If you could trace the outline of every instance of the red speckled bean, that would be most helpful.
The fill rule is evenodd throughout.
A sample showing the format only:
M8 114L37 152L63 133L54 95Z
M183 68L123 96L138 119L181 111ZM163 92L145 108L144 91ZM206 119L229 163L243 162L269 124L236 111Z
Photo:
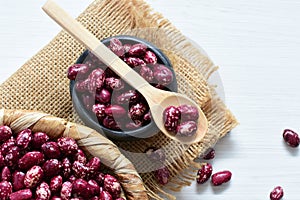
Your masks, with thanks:
M99 195L100 189L99 185L98 184L95 180L89 180L88 183L88 187L90 191L92 196Z
M4 157L10 149L12 147L16 145L16 142L14 138L12 136L10 139L5 142L1 145L1 152Z
M88 172L89 174L93 174L99 170L101 165L101 162L99 158L97 157L93 157L93 159L92 157L86 165L87 169L88 167Z
M104 71L102 69L98 68L96 69L95 69L89 74L88 79L89 80L87 86L88 91L92 94L94 94L95 93L97 89L99 89L104 85L105 75Z
M178 126L181 115L180 111L174 106L168 106L164 111L163 115L164 125L167 131L173 132L176 131L177 126Z
M13 193L9 195L10 200L30 200L32 197L32 193L30 189L22 189L24 190L20 190Z
M61 154L60 149L57 143L55 142L48 142L44 143L41 147L41 149L45 156L50 159L56 159L60 158Z
M147 47L145 44L140 43L132 45L130 49L128 50L128 54L132 56L140 56L145 54Z
M11 181L12 176L11 173L10 169L6 166L2 169L1 176L1 181Z
M30 168L35 165L39 165L44 162L44 156L41 152L35 151L34 151L26 153L18 162L18 165L21 170L26 170Z
M76 142L73 138L67 137L62 137L57 140L58 147L59 145L60 150L63 154L67 156L76 154L78 149L78 146Z
M119 78L114 77L110 77L105 79L105 84L108 89L117 91L123 89L124 87L124 82Z
M106 106L102 104L95 104L94 106L93 104L92 110L93 112L99 120L103 120L106 116L105 110L106 108Z
M197 174L197 183L202 184L206 182L210 177L212 173L212 165L208 163L207 163L203 165L202 166L198 171Z
M113 200L113 199L110 193L106 191L101 191L99 198L99 200Z
M62 200L69 200L72 194L72 183L67 181L68 182L64 182L62 185L62 188L60 194Z
M230 181L231 177L232 177L232 173L230 171L226 170L224 171L218 172L212 175L212 177L211 181L214 186L218 186L229 181Z
M20 153L21 149L19 148L20 147L15 146L11 147L5 156L5 161L6 165L11 167L12 166L16 165L19 159L20 155Z
M88 171L88 168L78 161L76 161L72 164L72 168L73 174L76 176L74 177L81 178L85 178Z
M191 137L192 136L196 133L197 129L197 123L193 121L188 121L181 123L177 126L176 131L177 136L187 137Z
M52 159L48 160L44 163L42 167L45 177L50 178L57 175L61 172L61 168L62 166L60 161L56 159Z
M62 176L58 175L59 176L56 176L51 179L49 187L52 193L56 193L60 191L62 187L63 180Z
M62 161L62 174L65 179L68 179L70 177L71 173L72 164L70 160L68 158L64 158Z
M78 161L84 164L86 164L87 159L84 152L80 149L78 149L76 154L75 154L73 159L74 161Z
M46 182L42 182L37 188L35 193L36 199L37 200L49 200L51 196L51 192L49 186Z
M42 168L39 166L33 166L33 167L29 169L26 173L24 180L24 184L26 188L33 188L37 186L38 184L42 179L44 174Z
M158 83L165 86L170 84L173 80L173 74L171 70L165 66L160 64L156 64L154 67L154 71L153 69L155 79L159 82Z
M299 136L296 132L293 132L295 131L289 129L285 129L283 133L283 136L284 140L289 146L294 147L294 148L299 146L299 141L300 143Z
M106 115L110 117L113 117L114 119L118 119L122 118L126 116L126 110L122 107L118 105L108 105L110 106L106 107L105 112Z
M71 66L68 69L67 73L67 77L71 80L80 79L84 78L86 74L89 70L89 69L88 65L84 64L75 64ZM77 76L78 75L80 76Z
M271 192L270 195L270 199L273 200L278 200L282 199L283 195L284 195L283 188L279 186L275 187Z
M31 144L34 149L40 149L42 145L48 141L49 139L48 135L45 133L41 132L37 132L33 134L33 136Z
M144 61L149 64L156 64L157 62L157 58L155 54L151 51L146 51L144 57Z
M16 145L21 148L23 149L27 148L32 139L32 133L30 129L26 129L22 131L18 134L18 135L16 139Z
M114 198L118 198L120 196L121 190L121 186L117 179L114 177L108 174L107 173L104 177L104 190L109 192L112 196Z
M89 186L87 181L86 181L82 179L78 179L74 181L72 185L72 193L73 195L78 197L82 197L86 199L92 196L91 190L90 192L88 185Z
M26 174L20 171L15 171L13 174L12 179L12 183L14 191L15 191L25 188L24 181L25 175Z
M208 149L205 153L205 154L202 158L206 160L210 160L214 158L215 156L215 150L212 148Z
M6 126L0 126L0 142L4 142L9 139L11 138L12 134L12 129L11 131L10 127Z
M170 173L167 167L163 167L155 171L155 175L156 181L162 185L166 185L169 181Z
M6 181L1 181L0 184L0 199L3 200L1 199L5 200L8 199L9 196L12 192L12 186L10 182Z

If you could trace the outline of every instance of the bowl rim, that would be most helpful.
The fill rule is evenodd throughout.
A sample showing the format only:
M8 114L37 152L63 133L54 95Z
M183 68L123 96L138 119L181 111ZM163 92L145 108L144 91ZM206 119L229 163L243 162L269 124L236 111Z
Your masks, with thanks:
M159 130L154 121L152 120L147 124L143 126L133 130L127 130L123 131L113 130L105 127L98 122L97 118L92 116L90 111L89 111L81 105L79 98L75 90L75 80L71 80L69 85L70 89L70 95L72 99L72 103L79 117L84 123L86 125L94 129L98 132L110 138L118 140L125 140L129 141L142 139L151 137L157 134ZM166 66L172 71L174 78L170 88L171 91L177 92L178 87L177 82L176 75L169 59L162 51L153 44L143 39L134 36L126 35L118 35L114 36L108 37L101 40L102 43L106 44L113 38L117 38L122 41L126 40L132 41L132 43L143 43L147 45L147 48L154 52L161 62L160 63ZM76 61L75 64L79 64L83 63L85 59L91 51L85 50Z

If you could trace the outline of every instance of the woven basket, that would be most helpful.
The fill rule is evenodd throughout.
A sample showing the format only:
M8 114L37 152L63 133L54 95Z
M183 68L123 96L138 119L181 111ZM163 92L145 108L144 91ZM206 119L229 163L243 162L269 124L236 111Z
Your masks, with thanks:
M119 151L117 146L109 140L90 128L84 126L69 122L63 119L55 117L45 113L21 110L12 110L0 109L0 125L8 125L14 132L18 132L29 127L34 132L46 132L50 138L55 139L61 137L71 137L75 139L77 143L85 152L89 156L95 156L100 158L103 164L111 169L120 182L123 190L123 196L127 199L136 199L147 200L148 198L147 193L141 178L130 161Z

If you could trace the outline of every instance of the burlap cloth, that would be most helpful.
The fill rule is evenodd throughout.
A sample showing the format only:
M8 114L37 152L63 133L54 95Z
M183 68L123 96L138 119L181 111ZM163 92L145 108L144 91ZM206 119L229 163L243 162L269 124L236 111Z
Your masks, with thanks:
M163 50L169 57L176 72L179 92L186 94L200 104L209 121L209 129L202 142L188 146L170 140L160 133L153 137L145 140L130 142L115 141L122 151L134 164L144 181L149 196L156 199L169 198L175 198L165 190L179 191L183 186L189 185L195 178L195 169L200 165L193 160L209 147L213 145L222 137L237 125L237 121L217 95L213 87L207 83L210 75L218 69L210 59L190 42L167 20L161 15L155 12L142 0L95 0L77 19L100 39L111 36L121 34L135 35L150 41ZM1 108L16 109L39 110L70 121L81 123L72 106L72 102L69 93L69 81L66 77L66 70L80 55L85 48L63 30L46 46L21 67L16 73L0 86ZM135 153L142 153L149 146L165 149L168 158L166 164L170 171L172 178L167 186L163 187L156 183L148 162L142 158L138 159Z

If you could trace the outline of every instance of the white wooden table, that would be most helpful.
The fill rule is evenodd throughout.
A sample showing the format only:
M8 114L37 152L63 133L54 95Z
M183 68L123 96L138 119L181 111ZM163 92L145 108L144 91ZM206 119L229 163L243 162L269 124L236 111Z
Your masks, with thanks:
M225 89L226 103L239 120L241 124L216 145L216 159L212 161L215 171L229 169L234 173L230 183L219 187L213 187L208 183L201 185L193 184L189 187L185 187L181 192L174 194L181 200L189 199L238 200L268 199L270 190L277 185L281 185L285 191L285 199L292 200L299 200L300 170L300 156L297 149L289 149L282 141L282 132L284 128L291 128L299 132L300 122L300 69L299 59L300 49L300 2L296 0L222 0L206 1L202 0L170 1L148 0L155 10L160 12L187 36L205 49L208 54L220 68L219 72ZM60 28L47 17L40 8L45 1L28 0L24 1L10 0L0 0L0 82L4 81L27 60L46 44L59 32ZM65 0L59 0L60 4L76 17L92 0L81 1Z

